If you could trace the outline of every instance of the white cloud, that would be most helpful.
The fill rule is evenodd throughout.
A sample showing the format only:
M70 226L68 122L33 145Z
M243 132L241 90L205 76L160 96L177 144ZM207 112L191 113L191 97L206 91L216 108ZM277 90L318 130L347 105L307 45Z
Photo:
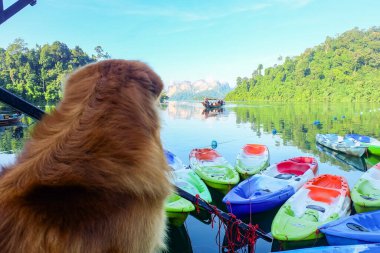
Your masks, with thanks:
M293 8L298 8L303 7L307 5L313 1L311 0L275 0L278 2L285 5L290 7Z

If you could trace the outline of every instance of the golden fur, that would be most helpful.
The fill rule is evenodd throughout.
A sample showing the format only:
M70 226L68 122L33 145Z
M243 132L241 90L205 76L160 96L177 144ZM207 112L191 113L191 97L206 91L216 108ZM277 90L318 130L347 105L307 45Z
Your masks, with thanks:
M30 253L80 252L103 253L131 252L135 253L156 252L164 248L165 224L164 201L172 189L168 179L168 167L164 156L160 138L158 117L154 104L163 87L161 79L147 66L141 62L120 60L108 60L85 66L70 76L66 83L63 100L51 114L44 117L34 129L31 140L27 144L14 165L8 168L0 180L0 251Z

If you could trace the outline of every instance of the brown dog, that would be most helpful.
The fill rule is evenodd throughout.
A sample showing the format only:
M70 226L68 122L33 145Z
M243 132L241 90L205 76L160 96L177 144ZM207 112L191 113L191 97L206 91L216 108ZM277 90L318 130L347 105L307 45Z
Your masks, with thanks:
M159 120L154 104L163 87L162 81L150 68L141 62L118 60L108 60L86 66L72 74L67 81L63 100L51 114L44 117L34 130L30 140L14 165L8 168L0 180L0 252L50 253L67 252L81 252L102 253L131 252L135 253L156 252L164 248L165 224L164 201L172 189L168 179L168 167L164 156L159 133Z

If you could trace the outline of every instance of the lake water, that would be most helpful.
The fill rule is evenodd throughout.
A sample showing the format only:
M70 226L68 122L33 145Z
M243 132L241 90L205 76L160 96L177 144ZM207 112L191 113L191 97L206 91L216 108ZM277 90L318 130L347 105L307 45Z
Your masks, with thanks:
M205 112L200 103L184 102L171 102L160 106L159 110L162 121L162 140L164 147L174 153L187 165L189 152L194 148L209 147L214 139L218 144L216 150L226 158L230 163L234 164L236 155L241 147L247 143L257 143L267 145L270 153L270 160L271 164L296 156L312 156L316 158L319 164L319 174L329 173L344 176L347 180L351 188L366 168L371 166L380 161L380 157L365 155L365 160L332 153L317 146L315 142L315 134L320 133L336 133L342 135L353 132L371 136L380 139L380 104L275 104L271 103L261 104L228 104L221 110ZM169 231L169 242L170 252L222 252L218 246L223 244L224 230L218 231L218 223L216 219L213 227L206 223L210 217L191 214L182 225L177 226L171 225ZM15 153L21 149L25 140L29 138L29 131L34 124L33 120L26 117L21 125L5 127L0 127L0 158L3 163L6 159L4 153ZM258 225L266 232L270 232L271 223L278 209L258 214L244 220ZM276 241L272 244L259 239L256 245L256 252L265 252L276 251L290 247ZM224 195L220 192L211 189L214 205L221 209L227 210L221 200ZM315 245L326 245L325 239L316 240ZM237 252L247 252L246 247ZM304 247L292 245L292 247Z

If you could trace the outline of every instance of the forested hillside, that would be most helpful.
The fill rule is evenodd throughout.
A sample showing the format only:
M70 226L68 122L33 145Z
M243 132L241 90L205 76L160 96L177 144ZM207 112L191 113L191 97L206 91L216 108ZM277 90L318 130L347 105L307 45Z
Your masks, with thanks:
M300 55L296 57L286 57L284 61L279 57L282 64L267 68L263 71L263 67L261 63L254 72L251 77L237 78L237 85L235 89L226 96L226 100L241 101L261 101L265 100L278 101L363 101L380 102L380 27L374 27L367 30L361 30L357 28L348 31L335 38L327 37L324 43L313 48L307 49Z
M62 81L65 75L78 67L100 59L109 58L109 56L99 45L95 49L96 55L90 56L86 53L78 46L72 49L68 48L66 44L57 41L51 44L46 44L42 46L36 44L35 48L28 48L26 43L21 39L17 39L5 49L0 47L0 87L3 87L17 95L31 102L40 104L55 103L59 100L62 94L62 88L61 90Z

